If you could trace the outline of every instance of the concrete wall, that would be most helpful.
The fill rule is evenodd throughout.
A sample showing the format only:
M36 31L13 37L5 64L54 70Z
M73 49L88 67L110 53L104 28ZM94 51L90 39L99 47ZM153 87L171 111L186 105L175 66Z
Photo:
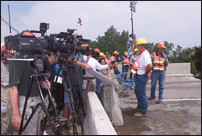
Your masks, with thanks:
M84 130L84 135L117 135L117 134L105 111L102 105L95 92L88 92L88 99L87 110L88 112L84 120L83 126Z
M191 63L169 63L166 69L166 74L191 74Z
M166 74L191 74L191 63L169 63L166 69ZM122 66L120 63L118 66L119 71L122 73Z

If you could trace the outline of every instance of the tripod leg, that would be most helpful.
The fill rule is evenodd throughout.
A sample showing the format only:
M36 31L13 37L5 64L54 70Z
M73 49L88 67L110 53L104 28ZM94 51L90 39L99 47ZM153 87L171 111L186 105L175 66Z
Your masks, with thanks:
M46 108L44 103L44 99L40 85L38 79L37 74L34 74L33 76L32 74L29 85L29 89L27 93L27 95L24 106L22 119L20 128L19 133L19 135L24 131L30 122L34 115L37 110L37 109L40 105L42 109L46 115L50 123L51 128L54 133L60 135L60 122L58 121L52 120L52 119ZM33 77L37 78L36 79L36 80L38 87L40 95L40 97L42 101L43 102L38 103L35 108L31 114L29 118L25 124L23 128L22 125L23 127L23 123L24 115L27 104L28 97L30 96L32 83L33 83ZM48 97L52 98L51 96ZM43 78L45 79L44 76ZM49 94L50 96L50 91ZM57 116L57 113L56 114Z
M75 114L74 101L72 92L72 88L70 80L68 76L66 76L70 74L68 74L68 70L66 71L61 70L63 71L63 83L65 91L67 91L68 97L69 97L70 105L70 111L72 118L72 124L73 130L73 134L78 134L77 129L75 123Z
M41 120L41 124L40 125L42 126L41 130L41 134L42 136L45 129L45 126L47 122L48 121L47 116L43 119L45 120Z
M50 89L49 89L47 81L46 81L44 76L43 75L43 80L44 80L47 86L48 90L49 97L51 102L52 107L57 118L59 119L59 117L57 113L56 108L54 105L53 98L50 92Z
M22 116L22 118L19 131L19 135L22 135L20 134L24 131L23 127L23 123L25 114L25 112L27 106L27 102L29 97L31 93L31 87L33 82L33 78L35 77L31 76L29 83L29 87L27 93L24 105Z

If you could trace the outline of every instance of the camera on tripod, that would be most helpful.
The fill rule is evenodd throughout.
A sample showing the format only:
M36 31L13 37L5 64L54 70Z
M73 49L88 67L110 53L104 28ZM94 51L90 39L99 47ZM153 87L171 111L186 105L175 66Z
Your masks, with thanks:
M55 34L45 35L46 32L49 28L49 24L45 23L40 23L40 31L32 30L31 31L27 30L23 31L19 34L13 36L9 36L5 37L5 45L7 50L16 50L16 57L9 60L20 61L30 61L30 64L33 69L33 73L31 74L28 89L24 106L23 110L21 123L19 133L20 134L25 130L33 116L36 112L38 107L41 107L49 121L48 122L51 127L53 132L57 135L61 135L60 130L60 122L59 117L56 110L50 90L48 86L46 75L44 68L43 56L46 56L48 52L56 56L63 61L58 62L62 65L63 79L63 84L65 88L63 91L66 90L68 93L68 98L70 101L70 107L72 118L71 120L73 128L74 133L77 133L75 129L76 129L76 125L78 121L78 113L75 105L74 98L74 94L72 91L72 82L69 76L70 74L69 69L73 69L68 63L75 54L75 53L88 51L90 47L82 47L82 41L88 41L90 40L82 39L82 35L73 34L76 29L67 29L67 32L60 32L59 34ZM39 92L42 102L38 103L34 109L32 113L24 125L23 126L23 122L25 115L27 102L32 90L31 88L34 82L36 82L38 87ZM50 114L44 103L44 95L42 92L42 86L40 85L40 81L44 81L46 85L48 96L54 113L54 117ZM39 33L42 35L38 37L33 33Z
M17 34L13 36L8 36L4 37L5 41L6 50L16 50L21 58L33 58L35 62L32 63L32 66L39 70L40 72L43 71L43 68L37 66L44 66L40 63L42 63L42 61L40 61L41 57L47 54L47 52L52 52L61 60L60 63L64 63L67 59L68 62L73 57L75 53L80 52L84 52L90 49L88 48L90 47L82 47L82 41L90 41L87 39L82 39L82 35L73 34L76 29L67 29L67 32L61 32L58 34L50 34L50 36L46 35L45 34L49 28L49 24L42 22L44 23L40 23L40 31L32 30L31 31L27 30L23 31L19 34ZM37 36L33 33L39 33L42 35L39 37L35 37Z

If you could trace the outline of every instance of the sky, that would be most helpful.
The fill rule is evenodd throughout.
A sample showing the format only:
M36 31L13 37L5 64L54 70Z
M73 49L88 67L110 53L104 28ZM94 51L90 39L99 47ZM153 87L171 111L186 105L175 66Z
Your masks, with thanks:
M80 34L84 37L83 38L95 41L98 36L104 36L104 33L113 25L117 32L128 31L130 35L132 32L131 20L130 1L1 1L1 15L5 20L9 21L8 10L8 4L10 8L10 15L11 25L16 29L21 32L26 29L31 30L39 30L39 26L41 22L49 23L49 28L47 32L48 35L55 33L66 32L68 28L78 30L74 32ZM137 38L145 38L150 43L162 43L166 40L169 43L173 43L175 46L180 45L183 49L188 47L201 46L201 1L138 1L136 5L136 13L133 12L133 30ZM4 37L10 35L8 26L1 20L1 43L4 43ZM82 22L81 27L78 23L78 18L81 18ZM13 29L11 35L17 34Z

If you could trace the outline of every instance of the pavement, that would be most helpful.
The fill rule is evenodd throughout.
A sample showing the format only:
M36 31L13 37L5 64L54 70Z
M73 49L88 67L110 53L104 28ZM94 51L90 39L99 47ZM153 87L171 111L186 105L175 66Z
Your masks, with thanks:
M127 93L123 98L119 98L121 108L123 116L124 121L124 125L119 127L114 127L118 135L201 135L201 80L196 79L192 76L173 76L173 75L166 79L165 88L163 95L163 102L159 104L156 104L156 99L148 102L148 117L135 117L134 115L135 111L131 110L137 106L137 101L136 97L134 93L134 88ZM67 129L65 122L62 122L62 135L73 135L73 128ZM146 87L147 91L146 92L147 97L151 96L150 95L151 80L149 80ZM49 126L46 131L47 131L47 135L54 135ZM78 134L81 135L81 126L77 124ZM155 92L158 98L158 91ZM158 90L158 84L155 89Z
M188 77L183 79L177 78L169 78L172 80L167 80L165 84L165 89L163 95L163 102L159 104L156 104L157 99L148 101L148 117L135 117L134 114L133 108L137 107L137 100L133 89L129 91L129 93L122 98L119 98L122 111L124 121L124 125L120 127L114 127L118 135L201 135L201 80L196 79L192 77ZM147 89L146 94L148 98L150 95L151 81L149 81L146 87ZM156 89L156 96L158 97L158 91L159 86L157 84Z

